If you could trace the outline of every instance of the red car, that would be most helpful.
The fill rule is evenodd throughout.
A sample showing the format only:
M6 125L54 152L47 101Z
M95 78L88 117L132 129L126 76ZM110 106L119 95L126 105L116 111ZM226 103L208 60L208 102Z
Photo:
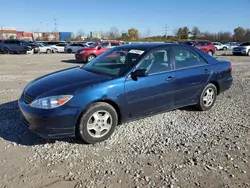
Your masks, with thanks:
M193 46L198 48L202 50L212 56L215 53L216 49L212 42L205 40L189 40L191 41L187 41L182 44L184 44Z
M76 53L75 56L76 60L78 60L88 62L92 60L96 57L100 55L105 52L111 48L122 45L122 43L117 41L105 41L101 42L96 42L91 45L91 46L79 49Z

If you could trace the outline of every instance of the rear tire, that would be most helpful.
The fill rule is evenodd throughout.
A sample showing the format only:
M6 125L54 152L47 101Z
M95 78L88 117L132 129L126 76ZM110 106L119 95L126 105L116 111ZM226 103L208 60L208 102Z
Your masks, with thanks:
M4 48L3 50L3 54L10 54L10 50L8 48Z
M208 51L208 54L211 56L213 56L213 52L211 51L212 50Z
M247 55L250 56L250 51L249 49Z
M68 49L67 51L68 53L72 53L72 49Z
M81 116L79 123L76 129L76 136L81 139L84 143L91 144L101 142L109 138L113 133L115 129L118 124L118 116L116 110L109 104L102 102L98 102L91 105L85 110Z
M198 110L203 111L205 111L211 109L213 107L216 100L217 94L217 89L215 85L210 83L203 89L203 90L200 96L199 102L196 106Z
M47 54L51 54L52 51L49 49L47 49L46 52Z
M223 50L226 51L227 49L227 47L223 47Z
M87 58L87 62L89 62L93 60L96 56L91 54L92 55L88 55Z

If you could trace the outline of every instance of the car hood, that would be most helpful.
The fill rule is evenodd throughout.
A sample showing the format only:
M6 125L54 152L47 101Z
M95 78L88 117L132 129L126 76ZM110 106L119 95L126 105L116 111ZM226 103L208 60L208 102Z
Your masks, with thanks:
M79 85L82 87L89 86L89 85L99 83L106 80L110 79L110 76L95 74L84 70L79 67L75 67L67 69L66 69L49 74L36 79L28 84L26 87L24 92L29 95L33 98L35 98L44 94L49 93L53 93L53 91L59 91L59 90L64 93L57 93L57 95L64 94L73 94L74 92L74 86ZM70 89L66 89L69 88L70 86Z

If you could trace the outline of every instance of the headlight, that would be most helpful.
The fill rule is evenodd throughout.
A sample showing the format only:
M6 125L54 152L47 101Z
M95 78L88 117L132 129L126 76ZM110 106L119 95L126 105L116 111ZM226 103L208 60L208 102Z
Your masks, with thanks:
M84 54L86 52L84 51L80 51L79 54Z
M34 101L30 104L31 107L43 109L51 109L56 108L63 105L69 101L73 96L71 95L60 95L58 96L52 96L38 99Z

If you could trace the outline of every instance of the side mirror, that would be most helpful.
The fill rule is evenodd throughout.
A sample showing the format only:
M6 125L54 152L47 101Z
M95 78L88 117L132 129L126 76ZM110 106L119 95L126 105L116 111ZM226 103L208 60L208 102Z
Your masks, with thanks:
M137 80L138 77L144 77L148 76L148 71L145 69L138 69L136 70L131 73L131 77L133 80Z
M101 46L98 46L97 49L100 50L101 48Z

